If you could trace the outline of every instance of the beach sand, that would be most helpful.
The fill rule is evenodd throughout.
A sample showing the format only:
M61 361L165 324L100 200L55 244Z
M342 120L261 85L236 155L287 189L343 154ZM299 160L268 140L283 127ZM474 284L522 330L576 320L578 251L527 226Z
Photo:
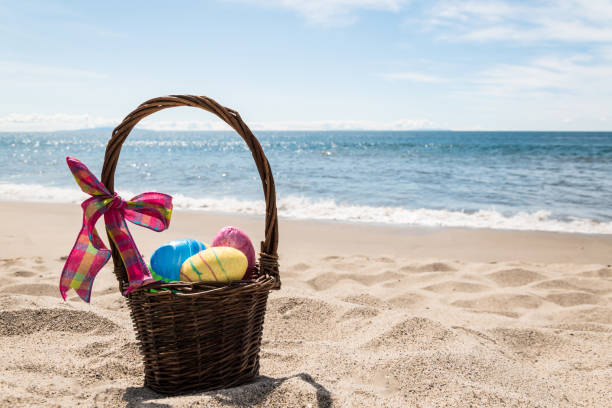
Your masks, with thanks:
M281 220L279 251L283 289L270 295L262 344L260 377L253 383L227 390L165 397L143 387L142 365L128 310L108 265L95 280L91 304L84 303L72 291L64 303L57 288L63 261L74 243L83 216L78 205L0 202L4 222L0 234L0 406L82 406L215 407L248 406L273 407L439 407L448 406L609 407L612 396L612 236L482 230L402 228ZM220 227L233 224L245 230L257 245L263 234L263 218L175 211L170 230L159 234L129 224L142 253L148 256L160 244L173 239L191 237L209 242Z

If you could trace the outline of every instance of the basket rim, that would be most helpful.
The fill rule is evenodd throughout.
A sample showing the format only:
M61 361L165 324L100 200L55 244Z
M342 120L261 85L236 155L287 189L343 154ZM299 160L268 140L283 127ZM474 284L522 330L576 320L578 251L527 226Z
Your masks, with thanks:
M266 275L260 277L256 280L222 282L185 282L181 281L173 282L156 282L135 289L132 293L139 291L145 292L147 296L166 296L170 294L179 297L189 297L205 295L215 295L223 293L237 293L242 291L261 290L271 290L276 281L273 277ZM150 288L159 292L149 292Z

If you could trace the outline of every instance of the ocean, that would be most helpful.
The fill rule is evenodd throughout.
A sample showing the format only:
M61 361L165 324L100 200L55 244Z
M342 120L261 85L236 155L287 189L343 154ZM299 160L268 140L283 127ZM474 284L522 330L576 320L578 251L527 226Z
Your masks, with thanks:
M281 217L409 226L442 226L612 234L612 132L536 132L372 131L261 131L256 133L270 162L276 182L278 211ZM264 214L263 193L256 168L246 145L237 134L230 132L157 132L136 129L123 146L116 174L115 188L125 198L146 191L159 191L173 195L175 208L248 214ZM99 176L110 129L50 132L0 132L0 200L67 202L80 202L85 196L77 187L65 162L66 155L75 156Z

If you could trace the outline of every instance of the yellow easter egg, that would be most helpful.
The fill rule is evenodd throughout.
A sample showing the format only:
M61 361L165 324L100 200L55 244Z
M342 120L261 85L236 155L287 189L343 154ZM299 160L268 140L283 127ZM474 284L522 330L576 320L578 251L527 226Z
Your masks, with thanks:
M240 251L231 247L209 247L185 260L180 269L179 277L180 281L189 281L193 282L202 281L211 281L228 282L234 280L241 280L244 276L248 265L248 261L245 255Z

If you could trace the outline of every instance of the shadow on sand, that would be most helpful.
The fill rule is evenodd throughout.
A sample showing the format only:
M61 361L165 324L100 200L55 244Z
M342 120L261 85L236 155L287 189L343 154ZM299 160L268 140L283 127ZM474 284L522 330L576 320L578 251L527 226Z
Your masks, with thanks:
M264 403L270 394L279 387L286 381L294 378L298 378L312 386L316 391L316 407L321 408L326 408L331 407L332 403L331 393L324 387L315 381L312 376L306 373L301 373L290 376L279 378L275 378L264 376L259 376L252 382L237 387L207 392L181 394L181 396L188 396L193 397L198 395L211 397L216 400L219 404L231 407L246 407ZM168 408L173 405L160 402L154 402L166 398L173 398L155 392L143 386L144 387L128 387L123 396L123 401L128 402L127 407Z

